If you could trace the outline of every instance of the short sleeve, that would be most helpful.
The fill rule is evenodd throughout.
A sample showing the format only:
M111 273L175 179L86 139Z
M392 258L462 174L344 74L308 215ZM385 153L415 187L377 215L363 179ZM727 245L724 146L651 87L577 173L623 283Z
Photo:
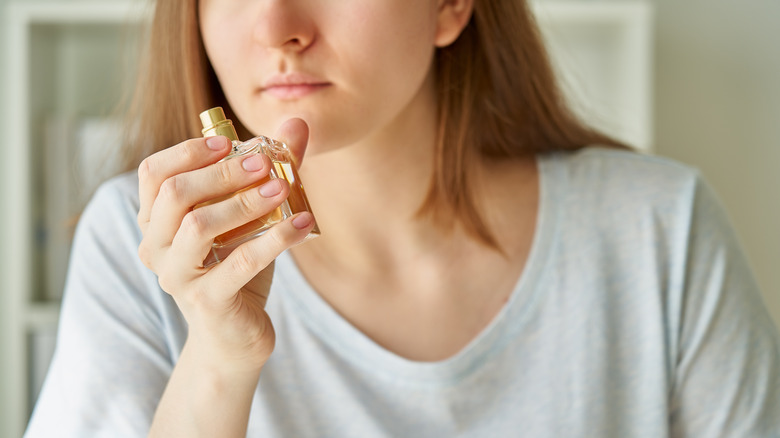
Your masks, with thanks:
M707 184L697 179L689 222L689 238L686 249L683 289L678 307L679 317L677 340L677 354L671 402L671 428L673 437L780 437L780 335L767 310L746 259L723 209Z
M55 353L25 436L29 438L48 437L108 437L117 438L146 436L156 407L172 370L177 344L181 342L172 326L176 323L168 314L175 315L175 303L160 290L155 277L136 257L140 234L136 224L137 202L134 179L125 176L101 187L83 213L75 234L67 280L64 292Z

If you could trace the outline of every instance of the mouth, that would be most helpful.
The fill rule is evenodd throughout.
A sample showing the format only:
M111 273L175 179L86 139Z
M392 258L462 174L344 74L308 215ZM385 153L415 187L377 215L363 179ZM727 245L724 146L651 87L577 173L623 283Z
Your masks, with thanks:
M332 84L326 81L310 75L299 73L287 73L273 76L266 81L260 89L261 93L274 97L281 100L291 100L300 98L315 93L331 86Z

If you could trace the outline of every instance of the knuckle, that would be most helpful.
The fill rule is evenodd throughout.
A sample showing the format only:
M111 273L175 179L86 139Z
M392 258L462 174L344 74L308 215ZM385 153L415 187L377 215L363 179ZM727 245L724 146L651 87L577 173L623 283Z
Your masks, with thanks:
M138 248L138 256L140 260L147 268L152 269L152 252L146 240L142 240Z
M285 248L289 246L293 243L289 237L289 233L286 233L285 226L279 226L282 225L287 225L282 223L275 226L271 227L267 233L269 240L271 240L271 246L275 249L280 252Z
M163 291L177 299L177 301L182 298L183 288L182 290L183 280L181 274L172 265L170 258L161 260L159 268L155 273L157 277L157 281L159 286Z
M257 197L249 193L254 193L254 191L244 191L235 196L234 196L236 207L241 215L245 217L252 217L256 215L255 213L259 207L259 203Z
M174 270L172 266L165 266L171 263L163 263L159 273L157 273L157 282L161 290L173 297L179 306L183 303L191 301L193 294L191 288L186 286L191 286L182 278L181 273Z
M191 162L196 161L198 157L198 153L196 152L200 149L197 146L197 142L203 141L200 139L190 139L180 144L180 147L177 148L177 152L181 160L188 163Z
M151 179L152 178L154 166L153 165L153 156L149 156L144 159L140 164L138 168L138 177L140 182L143 183Z
M247 246L242 246L233 251L231 264L234 269L240 272L246 273L250 273L256 271L256 262L252 252L247 249Z
M229 186L233 178L233 173L232 167L228 164L234 164L232 163L221 163L213 167L215 172L215 176L217 183L223 186ZM236 160L230 160L233 161L238 161Z
M180 178L176 176L171 177L166 179L162 184L160 188L158 196L164 199L169 200L174 200L178 198L181 190Z
M202 236L206 234L209 228L209 222L205 214L200 210L194 210L186 214L183 219L181 227L184 232L190 235L197 236Z

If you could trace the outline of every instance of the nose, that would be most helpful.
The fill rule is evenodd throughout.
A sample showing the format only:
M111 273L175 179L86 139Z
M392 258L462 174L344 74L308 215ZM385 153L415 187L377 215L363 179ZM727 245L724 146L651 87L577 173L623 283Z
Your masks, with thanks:
M272 49L280 49L285 51L298 52L303 51L311 45L315 38L315 27L311 16L306 13L306 9L300 0L266 0L261 2L264 5L260 8L253 30L253 36L256 42L265 48Z

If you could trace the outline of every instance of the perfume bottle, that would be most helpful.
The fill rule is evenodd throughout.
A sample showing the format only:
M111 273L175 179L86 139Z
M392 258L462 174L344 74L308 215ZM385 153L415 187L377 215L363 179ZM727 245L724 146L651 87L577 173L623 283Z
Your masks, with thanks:
M239 140L231 120L227 119L221 107L216 107L200 113L200 117L203 127L202 134L206 137L221 135L231 140L233 149L222 161L251 154L266 154L271 160L272 166L269 176L250 186L231 194L196 205L197 208L225 200L243 191L258 187L273 178L283 178L289 183L290 189L288 198L276 209L264 216L218 236L214 240L211 251L204 261L205 268L223 260L239 245L263 234L272 226L297 213L311 210L310 206L293 161L291 152L284 143L261 135L243 142ZM319 230L316 224L305 240L319 235Z

